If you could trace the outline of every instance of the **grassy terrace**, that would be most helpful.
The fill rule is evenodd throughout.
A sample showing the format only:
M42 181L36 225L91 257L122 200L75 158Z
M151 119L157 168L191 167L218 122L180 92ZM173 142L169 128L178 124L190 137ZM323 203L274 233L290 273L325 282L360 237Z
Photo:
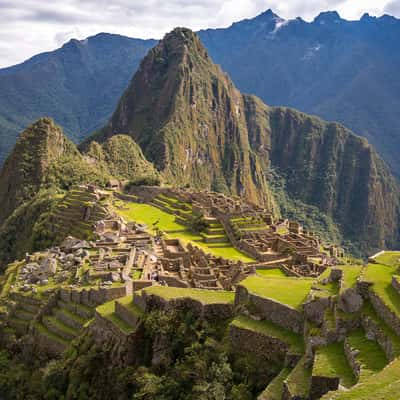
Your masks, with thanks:
M279 327L271 322L267 321L257 321L242 315L240 315L233 320L232 324L240 328L246 329L252 331L258 332L267 336L276 338L281 340L289 345L292 352L298 354L302 354L304 351L304 344L302 336L296 334L283 328Z
M375 260L377 263L386 265L390 266L399 267L400 265L400 252L398 251L385 251L383 254L375 258Z
M128 324L123 320L116 315L115 312L115 300L114 300L97 307L96 310L102 317L107 319L111 322L125 334L129 334L134 332L134 328Z
M179 223L175 222L175 216L148 204L135 203L131 202L125 202L123 210L116 209L116 212L129 221L134 221L140 223L146 224L151 232L154 233L153 224L158 221L157 227L166 234L169 238L180 238L185 244L190 242L193 244L207 252L219 257L223 257L227 259L236 260L240 260L246 262L253 262L254 260L237 250L229 244L225 246L213 246L204 242L201 235L197 235L189 231L187 227Z
M240 283L250 292L261 297L272 299L296 309L300 310L310 291L313 281L312 279L285 277L287 278L268 276L270 277L250 276Z
M291 394L294 395L294 398L308 398L310 389L312 372L311 368L307 365L305 355L303 357L289 375L285 381Z
M219 290L191 289L187 288L179 288L159 286L153 286L143 289L147 294L153 294L163 298L169 300L180 298L191 298L200 302L204 304L227 303L233 303L234 299L234 292L231 292Z
M360 377L359 381L361 382L370 376L378 372L384 368L387 363L386 357L383 351L380 347L375 341L367 340L364 332L362 329L358 329L350 334L348 337L349 344L352 350L357 350L358 354L356 355L356 359L361 365Z
M53 340L61 343L62 344L66 346L68 345L68 341L57 335L49 330L42 324L38 322L35 322L34 325L35 329L36 329L43 335L48 337Z
M360 275L361 271L363 267L361 266L344 266L340 268L343 270L343 275L341 287L341 292L356 285L357 279Z
M279 374L273 379L264 392L260 395L259 400L280 400L282 399L283 391L283 383L289 374L291 370L288 368L283 368Z
M117 301L133 314L137 316L139 316L143 315L143 312L142 311L137 305L133 303L133 297L131 296L127 296L122 298L117 299Z
M278 277L285 278L288 276L279 268L275 268L271 269L257 269L257 274L268 277Z
M391 341L393 346L393 350L396 357L400 356L400 337L382 320L378 316L371 304L369 302L364 304L363 308L361 313L371 318L374 322L379 328Z
M397 267L390 266L379 264L368 264L362 275L362 279L365 281L372 282L373 284L372 289L395 314L400 318L400 296L396 290L391 286L392 276L397 272Z
M318 348L315 353L314 364L312 374L313 376L332 377L340 377L340 384L346 387L350 387L356 383L356 380L351 368L347 361L346 357L344 353L343 343L335 343L330 345Z
M400 359L397 359L391 363L384 369L375 375L371 376L363 382L355 386L348 391L340 391L332 393L329 393L322 397L323 400L398 400L400 391Z

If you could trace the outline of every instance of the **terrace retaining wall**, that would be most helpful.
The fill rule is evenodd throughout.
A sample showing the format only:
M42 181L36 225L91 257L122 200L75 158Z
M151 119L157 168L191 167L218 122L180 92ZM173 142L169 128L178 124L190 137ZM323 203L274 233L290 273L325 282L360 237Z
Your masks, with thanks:
M147 312L156 309L166 310L171 309L182 311L189 310L201 318L208 319L213 319L217 318L224 319L231 318L234 313L234 308L233 304L225 303L220 303L204 304L199 301L189 297L167 300L157 295L151 294L150 295L145 292L143 292L134 296L134 303L141 309Z
M89 330L97 346L107 351L110 356L111 362L115 365L131 365L140 361L143 354L143 332L139 329L132 333L126 334L116 327L113 323L96 312L94 320L90 326Z
M248 353L249 351L252 355L261 360L266 360L274 362L278 364L293 368L301 358L301 355L295 354L289 354L290 349L288 344L278 338L272 337L262 333L231 324L229 330L230 347L235 351Z
M370 290L369 296L372 304L374 308L377 313L386 323L388 325L395 331L397 335L400 335L400 320L398 316L386 306L382 300L377 294Z
M304 330L304 316L302 312L272 299L261 297L250 292L243 286L239 285L236 290L235 299L235 306L238 307L243 306L251 308L251 312L255 311L262 319L269 320L277 325L297 333L302 334Z
M321 398L325 394L330 391L334 391L338 389L340 381L339 377L312 376L311 380L310 395L311 400L316 400Z
M389 361L393 361L395 357L392 340L386 335L382 331L379 327L371 318L367 316L363 316L361 321L363 329L366 333L366 337L371 340L375 340L380 346L384 352L386 356Z

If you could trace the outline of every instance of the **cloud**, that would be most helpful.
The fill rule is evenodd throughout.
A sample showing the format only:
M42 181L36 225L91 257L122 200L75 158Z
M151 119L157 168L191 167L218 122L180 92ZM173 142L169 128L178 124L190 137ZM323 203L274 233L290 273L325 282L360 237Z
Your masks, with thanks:
M395 0L391 1L385 6L384 11L389 14L394 15L400 15L400 0Z
M288 19L300 16L307 20L311 20L322 11L337 9L344 18L355 19L360 17L365 11L377 16L387 11L400 17L399 0L365 0L361 1L347 0L182 0L112 0L59 0L55 1L35 0L0 0L0 13L2 20L0 27L0 67L17 63L37 53L54 49L72 38L82 39L100 32L118 33L127 36L145 38L159 38L176 26L186 26L195 30L205 28L225 27L236 21L246 18L250 18L269 8L282 17Z

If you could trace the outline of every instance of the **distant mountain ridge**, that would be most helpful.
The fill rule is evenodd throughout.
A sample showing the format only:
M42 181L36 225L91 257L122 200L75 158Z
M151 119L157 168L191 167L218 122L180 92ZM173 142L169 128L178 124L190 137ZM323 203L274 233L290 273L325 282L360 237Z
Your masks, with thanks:
M132 74L148 50L157 43L153 40L130 39L119 35L100 34L82 41L71 40L58 50L38 55L21 64L0 70L0 163L1 165L14 144L20 132L40 117L47 116L54 118L58 124L62 125L70 139L78 142L104 124L114 109L117 100L125 88Z
M222 66L242 92L254 94L270 105L289 106L326 119L343 123L358 134L367 138L377 149L396 174L400 175L400 159L397 152L400 147L400 124L397 114L400 104L400 81L397 74L400 69L400 20L387 15L377 18L366 14L358 21L346 21L336 12L323 12L310 23L301 19L285 20L269 10L256 17L238 22L227 28L202 30L198 33L213 60ZM7 155L21 130L38 118L44 115L52 117L63 127L70 138L79 141L103 125L115 108L119 98L145 54L158 41L133 39L116 35L100 34L82 41L72 40L56 51L39 55L20 65L0 70L0 164Z

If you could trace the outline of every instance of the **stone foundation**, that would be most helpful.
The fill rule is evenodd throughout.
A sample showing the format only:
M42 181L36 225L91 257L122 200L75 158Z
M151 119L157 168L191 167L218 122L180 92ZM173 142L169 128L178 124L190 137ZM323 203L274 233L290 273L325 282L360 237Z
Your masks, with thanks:
M229 329L229 335L230 345L233 351L249 353L261 361L271 361L279 365L290 367L294 367L300 359L301 355L289 353L289 348L288 344L279 339L262 334L262 333L236 326L232 324Z
M297 333L302 334L304 330L304 316L302 312L271 299L261 297L252 293L249 293L245 287L238 285L235 296L235 306L238 307L243 306L251 308L252 313L254 312L263 319L268 320L279 326Z

